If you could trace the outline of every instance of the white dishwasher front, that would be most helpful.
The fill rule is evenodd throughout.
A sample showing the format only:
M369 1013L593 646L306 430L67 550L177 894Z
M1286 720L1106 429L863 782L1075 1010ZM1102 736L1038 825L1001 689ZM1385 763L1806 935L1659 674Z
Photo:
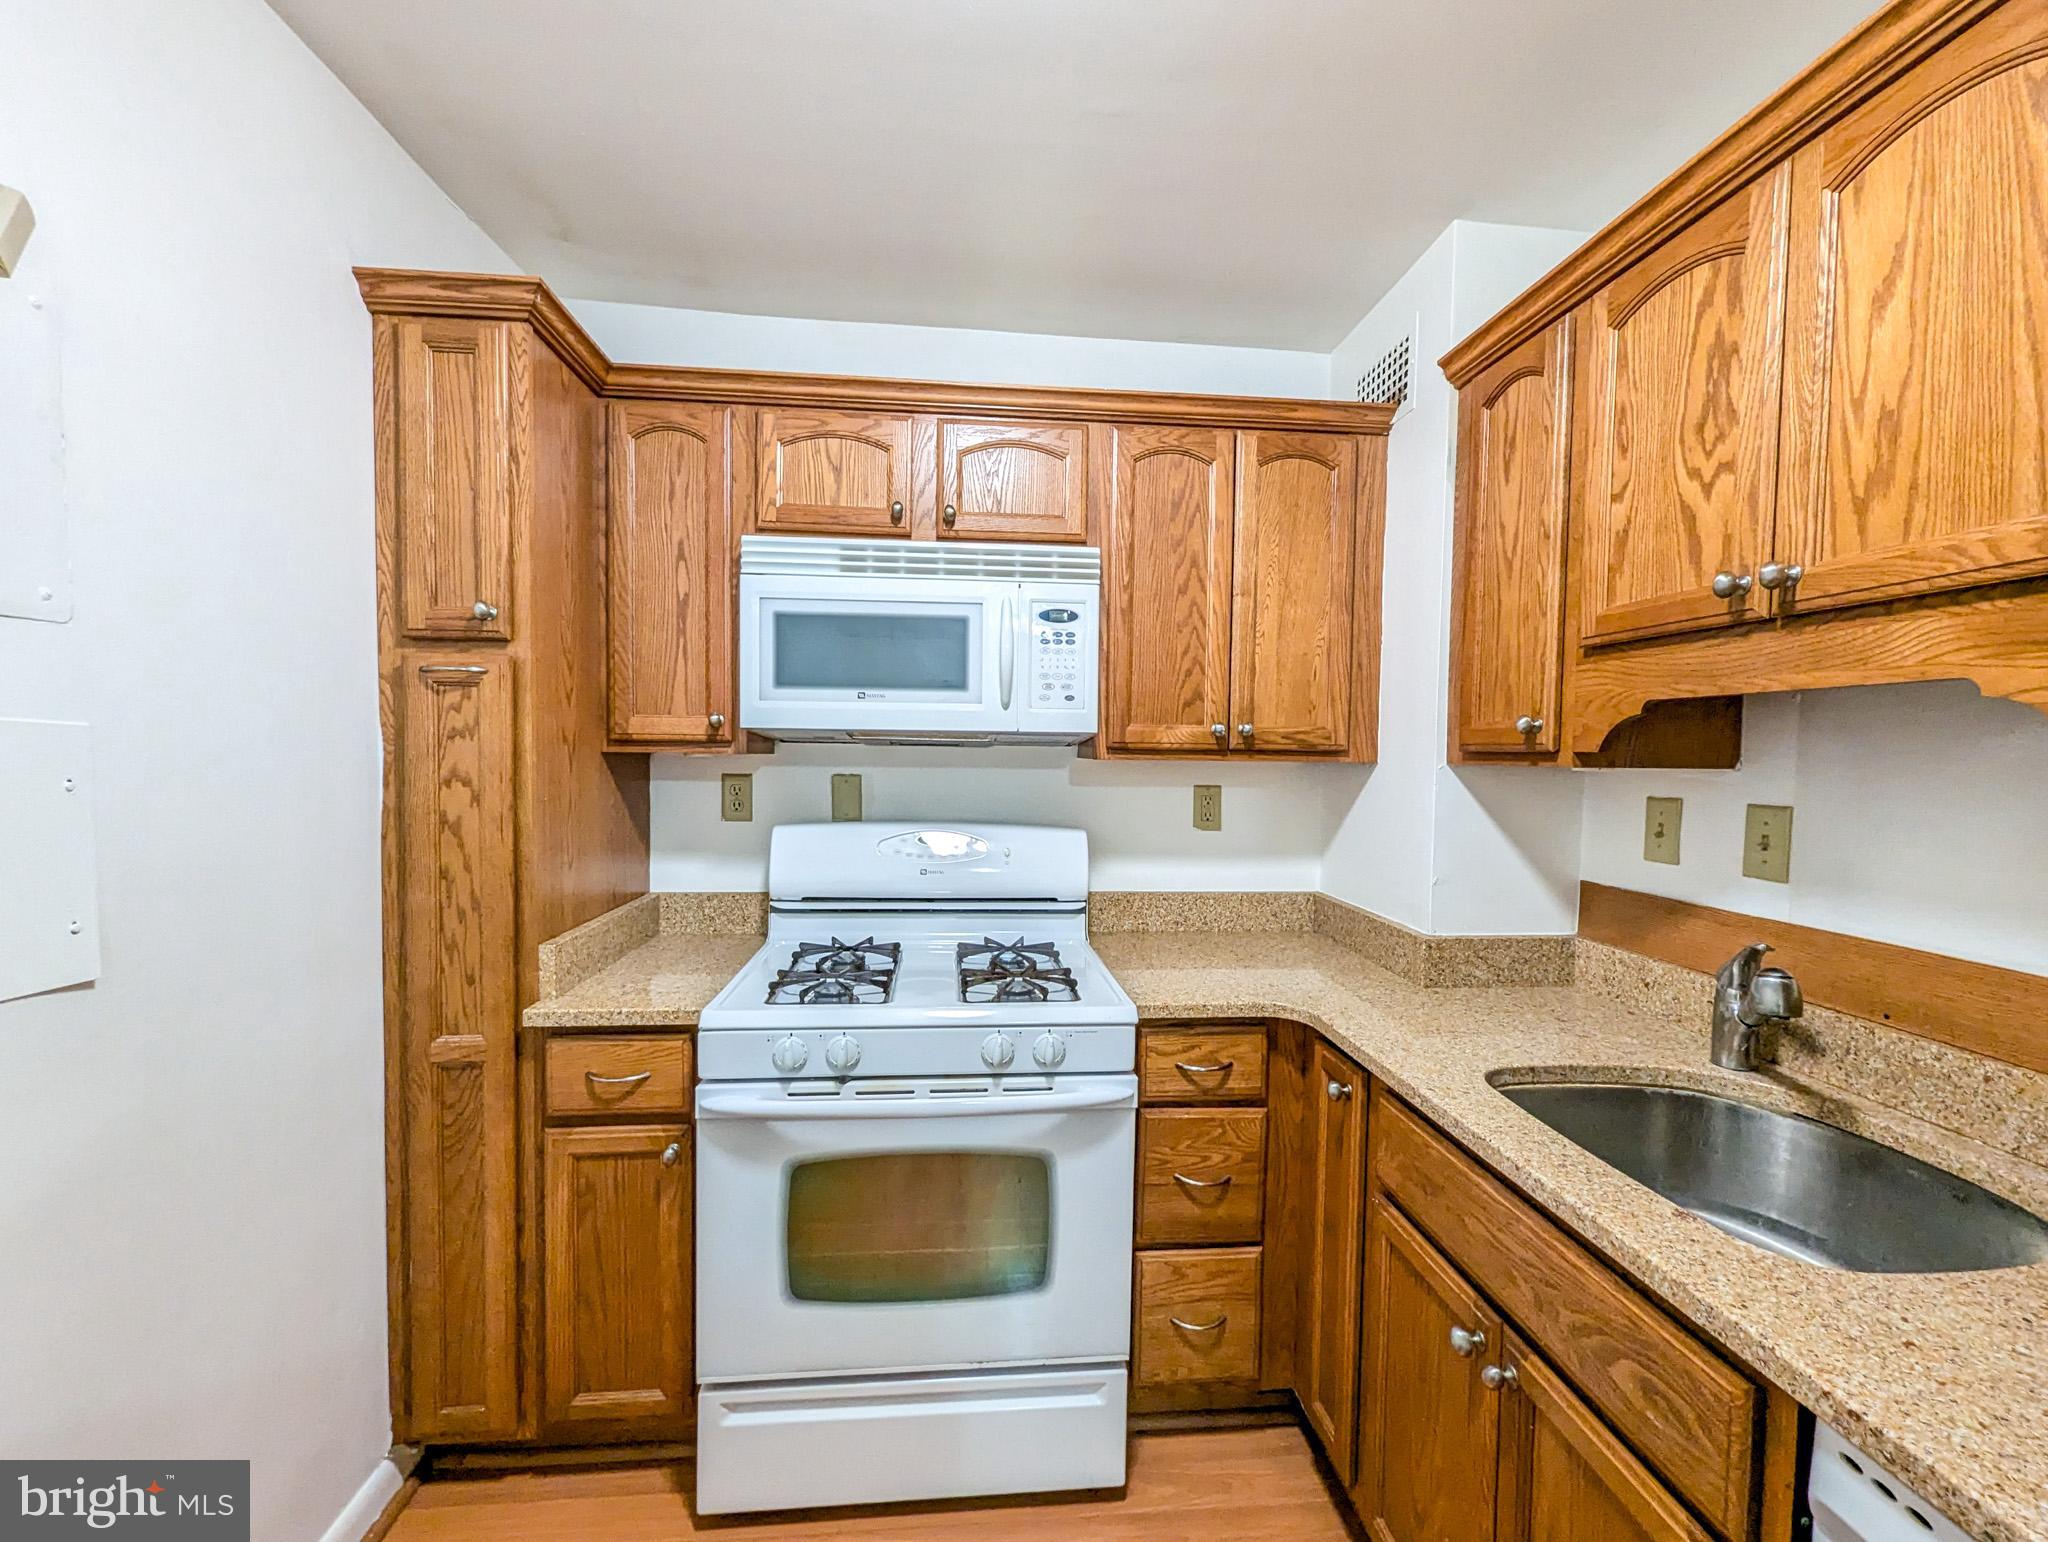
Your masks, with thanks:
M1967 1533L1824 1422L1816 1421L1807 1496L1813 1514L1815 1542L1970 1542Z

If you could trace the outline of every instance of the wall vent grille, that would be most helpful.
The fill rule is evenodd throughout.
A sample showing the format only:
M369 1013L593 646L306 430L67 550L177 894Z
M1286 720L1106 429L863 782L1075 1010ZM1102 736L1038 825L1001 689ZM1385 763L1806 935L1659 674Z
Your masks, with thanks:
M1409 332L1398 339L1357 379L1356 398L1359 402L1392 402L1396 405L1395 422L1407 412L1412 400L1412 372L1417 343L1416 328L1412 326Z

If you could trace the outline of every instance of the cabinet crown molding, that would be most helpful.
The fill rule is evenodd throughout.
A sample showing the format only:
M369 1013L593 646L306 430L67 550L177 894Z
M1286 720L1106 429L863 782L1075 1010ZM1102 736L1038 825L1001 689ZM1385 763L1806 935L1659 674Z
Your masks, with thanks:
M1309 430L1382 437L1391 429L1394 404L1053 387L1013 386L614 363L538 277L360 268L354 270L365 305L374 314L527 322L594 392L609 397L773 406L971 415L975 417L1169 424L1186 426Z

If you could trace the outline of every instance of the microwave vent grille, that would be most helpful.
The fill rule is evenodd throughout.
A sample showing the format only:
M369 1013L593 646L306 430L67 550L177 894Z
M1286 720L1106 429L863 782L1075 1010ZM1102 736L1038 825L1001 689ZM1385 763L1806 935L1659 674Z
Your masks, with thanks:
M1100 551L1090 547L1008 543L960 543L907 540L853 540L775 536L745 536L741 543L741 573L833 577L921 578L1092 583L1100 582Z

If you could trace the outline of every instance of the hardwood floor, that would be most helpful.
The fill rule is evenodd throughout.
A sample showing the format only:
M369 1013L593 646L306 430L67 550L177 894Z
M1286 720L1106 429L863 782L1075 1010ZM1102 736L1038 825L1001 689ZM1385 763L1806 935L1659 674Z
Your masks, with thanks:
M454 1479L424 1483L389 1533L389 1542L659 1542L678 1537L721 1535L733 1542L814 1542L818 1539L946 1539L950 1542L1013 1542L1023 1538L1087 1536L1093 1542L1169 1538L1182 1542L1258 1537L1263 1542L1338 1542L1356 1535L1300 1430L1291 1426L1134 1436L1128 1485L1122 1495L813 1513L797 1517L695 1519L689 1510L689 1466L680 1464Z

